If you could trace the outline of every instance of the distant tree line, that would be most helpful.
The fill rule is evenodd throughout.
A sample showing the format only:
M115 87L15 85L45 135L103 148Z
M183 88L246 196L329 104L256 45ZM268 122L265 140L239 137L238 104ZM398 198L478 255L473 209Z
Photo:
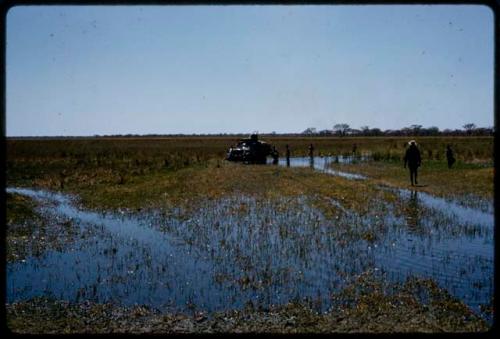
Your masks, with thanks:
M425 128L421 125L413 125L399 129L391 130L392 129L382 130L379 128L371 128L368 126L362 126L358 129L350 128L349 124L342 123L338 124L335 124L332 129L317 130L316 128L312 127L307 128L301 133L302 135L317 136L494 136L494 127L478 127L473 123L468 123L463 125L463 129L447 129L441 130L435 126Z
M317 130L316 128L310 127L299 133L278 133L274 131L267 133L252 132L264 137L269 136L338 136L342 137L347 136L494 136L494 127L478 127L473 123L468 123L462 126L462 129L447 129L441 130L437 127L433 126L425 128L421 125L413 125L399 129L393 130L389 129L385 130L378 128L371 128L368 126L362 126L358 129L352 128L346 123L340 123L334 125L332 129ZM96 134L92 136L25 136L7 137L15 139L49 139L70 138L74 139L83 138L147 138L170 137L235 137L242 138L247 137L252 133L199 133L185 134L181 133L173 134L156 134L124 134L102 135Z

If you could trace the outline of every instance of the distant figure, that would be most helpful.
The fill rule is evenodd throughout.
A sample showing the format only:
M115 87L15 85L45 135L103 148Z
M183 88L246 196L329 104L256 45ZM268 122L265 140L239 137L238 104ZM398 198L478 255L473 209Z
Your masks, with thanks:
M310 168L314 168L314 148L312 143L311 143L308 148L309 152L310 162Z
M357 145L355 144L353 144L353 147L352 152L354 156L357 150Z
M290 167L290 150L288 144L286 144L286 163L287 167Z
M454 157L453 150L452 150L450 145L447 145L446 152L446 156L448 164L448 168L451 168L454 163L455 163L456 159Z
M309 152L309 155L312 159L314 152L314 147L312 143L311 143L308 148Z
M248 144L249 148L250 156L250 163L255 163L259 153L260 149L260 145L258 142L258 136L257 134L253 134L250 136L250 140Z
M408 165L410 173L411 186L418 185L417 178L417 170L421 163L421 157L420 152L417 147L415 140L411 140L409 143L409 147L406 151L404 158L404 169Z
M276 146L273 146L271 155L272 155L273 160L273 164L276 165L278 164L279 158L279 154L275 147Z

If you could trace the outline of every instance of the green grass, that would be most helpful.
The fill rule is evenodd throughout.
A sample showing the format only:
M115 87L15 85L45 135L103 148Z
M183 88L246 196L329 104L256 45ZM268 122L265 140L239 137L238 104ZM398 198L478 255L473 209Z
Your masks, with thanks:
M365 215L374 201L394 201L394 194L378 189L379 183L408 188L408 170L403 169L401 158L408 138L288 138L274 137L266 139L284 153L284 144L290 144L292 156L306 155L308 143L313 143L317 153L328 154L350 153L355 142L359 153L370 152L380 161L350 165L336 165L344 171L362 172L371 178L365 181L353 181L301 168L234 164L223 161L227 149L237 138L199 138L104 139L7 140L7 186L38 187L78 194L85 206L95 209L128 209L160 208L166 210L171 206L196 208L199 201L231 195L254 195L270 199L282 196L305 196L329 218L338 212L328 199L336 199L345 208ZM197 332L224 331L308 332L357 331L378 332L399 331L484 331L488 327L463 305L429 283L427 287L434 293L432 304L422 306L407 289L394 296L383 294L375 283L369 283L370 291L357 292L358 284L341 298L357 298L353 306L323 316L299 305L278 309L273 312L227 312L203 321L179 319L172 315L155 315L148 311L144 322L132 321L141 317L124 309L119 322L114 322L106 305L95 305L89 308L72 305L54 306L45 302L41 304L21 303L8 307L8 326L20 332L102 332L111 331L146 332L153 322L159 325L152 332L184 331L185 322ZM493 173L492 162L493 138L485 137L416 138L423 153L423 165L419 172L420 190L440 195L473 194L491 199L493 190ZM19 244L28 248L36 243L40 252L57 244L33 242L29 240L38 224L40 234L44 234L43 223L36 223L43 218L35 212L35 202L18 195L7 195L8 246L22 255L21 248L13 248L9 241L23 239ZM458 160L454 168L449 171L442 157L446 144L452 144ZM57 235L65 232L65 225L53 225ZM366 241L374 241L374 233L362 233ZM286 327L293 315L297 323Z
M307 156L307 146L311 143L315 146L315 154L352 155L353 145L356 144L356 152L360 154L364 152L370 152L381 160L401 160L404 154L405 148L409 140L414 139L417 141L424 160L441 160L445 159L445 153L446 145L450 144L455 153L455 157L459 160L468 161L472 161L476 159L487 161L491 161L494 155L493 150L494 141L493 137L413 137L408 137L300 137L292 138L272 137L267 139L272 143L275 144L280 153L284 154L285 145L289 144L293 156Z
M422 162L422 166L418 169L418 189L433 194L440 196L475 195L487 199L493 199L494 182L493 181L494 169L492 165L484 165L480 163L466 163L459 160L450 170L447 166L446 161L429 160ZM367 162L355 164L332 164L333 167L344 171L360 173L366 175L374 182L391 186L402 187L411 187L408 168L403 168L403 162L387 161L379 161L377 162Z
M171 179L182 180L187 185L192 176L216 171L219 176L231 176L230 172L240 167L227 167L223 161L227 148L239 140L233 137L177 137L173 138L129 138L23 139L7 138L7 164L6 168L7 186L43 187L48 189L79 193L94 192L95 200L103 200L99 195L119 192L130 196L135 189L145 188L137 195L147 200L159 199L159 191L155 186ZM424 165L421 171L422 180L427 180L426 175L436 172L436 179L431 182L436 184L445 172L443 154L446 145L451 144L458 160L454 173L460 174L448 178L457 181L457 185L447 185L451 188L456 187L459 194L468 191L461 181L468 181L473 191L487 196L491 190L487 179L492 177L491 165L485 169L473 163L493 163L493 137L424 137L416 138L422 153ZM271 137L263 139L276 146L283 156L286 143L291 146L292 156L306 155L308 145L313 142L316 154L351 154L353 144L357 145L357 153L369 152L385 162L378 162L372 166L364 166L359 169L380 179L390 181L396 177L398 185L404 184L406 174L399 170L399 165L390 161L400 161L404 153L406 141L411 137L303 137ZM235 180L229 181L233 190L253 189L249 180ZM243 170L241 176L252 177L251 172ZM216 183L228 187L223 179ZM271 185L267 177L265 182L262 186ZM200 184L194 176L195 186ZM214 168L224 168L222 173ZM180 186L179 190L187 188Z
M356 210L362 209L366 205L368 198L377 194L376 188L369 183L349 180L315 172L307 168L289 168L269 166L250 165L246 166L232 163L224 163L219 166L202 166L185 168L175 171L166 171L162 173L156 173L130 178L125 184L111 183L104 182L96 185L88 185L69 181L65 189L79 194L84 204L88 207L96 209L143 208L163 208L171 206L195 207L197 202L207 198L214 199L229 195L255 195L272 198L282 196L317 196L316 204L332 206L327 202L329 198L334 198L340 201L347 207Z
M37 211L38 204L30 198L22 195L7 193L6 206L6 256L7 262L13 262L21 260L29 256L39 256L51 249L59 249L65 246L75 234L75 230L70 226L72 225L67 218L51 219Z
M137 138L17 139L7 139L7 186L39 187L80 194L87 206L106 208L130 207L137 208L168 203L177 203L198 197L241 192L275 194L292 194L319 193L329 196L349 197L364 200L359 196L371 184L347 183L343 179L331 178L308 171L279 169L269 166L244 166L226 163L223 159L228 148L239 139L232 137L176 137L172 138ZM472 193L491 198L493 172L492 167L493 137L423 137L416 138L422 152L423 166L420 171L420 181L428 185L423 190L438 194L461 194ZM308 145L313 142L316 154L351 154L353 144L357 145L357 153L369 152L382 161L354 166L341 166L345 170L364 173L373 178L373 182L384 182L399 186L408 186L408 172L402 168L402 157L409 137L270 137L264 139L277 147L283 156L285 144L290 145L292 156L306 155ZM458 160L452 172L447 169L442 155L447 144L451 144ZM491 164L482 168L484 163Z
M6 249L7 261L9 262L21 259L27 256L31 244L34 243L33 236L45 228L44 218L40 214L35 211L36 203L29 198L18 194L7 193L6 205L7 227L6 232L7 236L6 241Z
M25 223L31 221L36 218L39 218L39 215L35 211L36 204L29 198L19 194L6 193L6 206L7 224L16 224L20 225Z

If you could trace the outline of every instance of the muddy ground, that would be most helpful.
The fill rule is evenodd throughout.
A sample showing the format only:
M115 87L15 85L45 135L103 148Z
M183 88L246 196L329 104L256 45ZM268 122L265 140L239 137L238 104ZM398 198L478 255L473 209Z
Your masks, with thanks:
M331 298L339 300L339 306L324 313L319 313L311 309L310 305L302 303L290 303L284 306L272 306L267 309L255 309L249 306L242 310L219 312L208 314L201 312L190 314L163 313L146 307L121 307L110 304L97 304L92 302L72 303L42 298L7 305L7 325L13 332L34 334L45 333L65 334L70 333L274 333L328 333L339 332L343 333L460 332L482 332L490 330L487 323L475 315L462 303L451 297L429 280L412 279L401 285L388 286L375 279L368 272L358 277L353 284Z

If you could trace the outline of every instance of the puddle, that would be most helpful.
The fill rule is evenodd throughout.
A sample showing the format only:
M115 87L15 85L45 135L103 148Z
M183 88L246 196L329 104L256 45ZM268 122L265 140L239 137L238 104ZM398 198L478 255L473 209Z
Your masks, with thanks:
M397 217L391 211L384 217L389 228L381 243L377 242L372 246L375 261L380 262L390 281L401 281L410 275L432 278L452 295L462 300L476 312L481 313L480 304L487 304L492 300L493 292L494 260L494 224L492 215L483 219L473 220L462 211L455 215L452 210L440 209L443 205L437 204L425 194L419 194L401 195L402 202L407 208L401 216ZM489 315L485 315L486 320L493 321Z
M441 211L447 215L456 217L462 223L470 223L493 227L494 221L493 206L480 209L478 209L465 206L459 202L454 200L437 197L424 192L408 190L409 189L397 189L384 186L378 186L382 189L398 193L402 198L410 201L411 202L422 204L429 208Z
M453 200L456 205L462 206L466 208L479 210L485 213L490 214L494 214L494 209L493 198L489 199L472 194L463 194L465 195L458 196L447 200Z
M330 168L330 164L335 162L340 163L354 163L358 161L365 161L369 159L367 156L356 157L350 156L316 156L312 158L310 157L290 157L290 162L289 167L309 167L324 173L342 177L349 179L358 180L363 180L368 178L363 175L359 174L340 171ZM288 166L286 158L279 158L278 165L283 166ZM268 159L268 164L272 164L272 159Z
M234 196L204 201L192 214L178 209L134 216L86 211L76 207L75 199L61 194L25 189L7 189L45 202L42 213L71 218L78 236L62 250L48 250L41 257L28 257L26 261L7 264L7 303L43 295L71 301L90 300L128 305L145 304L162 310L186 312L195 309L209 311L243 308L248 302L265 308L272 304L283 304L293 300L308 300L321 312L333 306L331 296L356 275L370 269L393 282L401 282L411 275L432 279L479 313L479 305L490 303L493 293L493 219L470 220L440 205L422 193L415 197L401 193L401 203L410 207L398 214L394 206L378 201L369 214L361 216L347 210L336 201L331 203L342 211L339 218L329 219L311 205L306 197L265 200L247 196ZM364 240L361 234L376 234L373 241Z

